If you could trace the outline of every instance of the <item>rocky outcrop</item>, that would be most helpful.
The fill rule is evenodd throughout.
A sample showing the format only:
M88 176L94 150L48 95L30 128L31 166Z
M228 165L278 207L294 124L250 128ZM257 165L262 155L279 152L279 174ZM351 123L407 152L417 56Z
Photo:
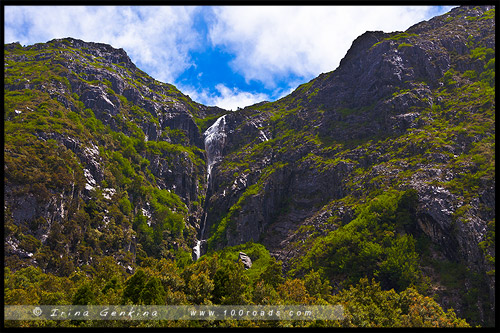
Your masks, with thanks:
M238 260L242 262L244 266L245 269L250 269L252 265L252 261L251 260L249 256L248 258L248 255L242 252L239 252L239 256Z

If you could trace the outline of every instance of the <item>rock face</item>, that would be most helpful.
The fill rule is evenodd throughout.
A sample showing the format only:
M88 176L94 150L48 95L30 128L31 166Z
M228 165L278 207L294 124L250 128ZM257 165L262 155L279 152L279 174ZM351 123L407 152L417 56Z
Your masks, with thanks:
M490 7L460 7L447 14L416 25L404 32L368 32L357 38L337 69L298 87L293 93L275 102L258 104L225 116L223 159L211 171L211 192L207 197L206 233L209 248L218 249L251 241L263 243L289 269L307 251L310 238L325 235L352 220L356 216L355 206L389 189L414 189L418 194L418 204L414 216L416 224L411 231L414 235L424 235L439 248L438 253L451 262L460 262L473 271L481 273L491 297L481 306L491 313L487 303L493 301L494 275L483 273L493 270L492 261L486 259L493 249L491 239L494 217L494 167L491 148L494 143L494 86L492 73L494 64L494 10Z
M204 139L197 123L200 119L215 116L225 110L195 103L171 85L158 82L137 68L123 50L107 45L66 38L26 47L15 44L5 45L6 80L5 85L7 107L5 120L8 125L6 151L5 215L8 227L6 254L20 253L17 244L28 237L32 251L41 246L44 256L31 253L29 258L15 265L38 264L50 271L65 272L75 265L92 263L92 257L111 255L120 260L125 267L144 255L173 257L180 251L191 251L203 213L203 203L207 186ZM59 250L52 245L64 240L67 244L62 251L66 260L64 264L55 259Z
M290 95L277 102L247 108L241 112L225 116L224 161L214 169L213 189L215 193L209 199L216 215L229 210L248 188L262 180L262 190L246 199L235 224L237 238L227 232L228 244L236 244L250 240L259 240L265 226L275 222L277 213L293 200L294 212L285 218L284 224L291 224L315 213L309 208L321 206L334 199L346 197L345 180L358 165L364 168L376 166L386 157L375 151L371 152L361 147L349 151L349 156L325 167L329 172L315 168L319 161L308 159L309 155L319 153L316 142L304 142L288 150L282 136L283 129L298 131L307 123L311 133L324 142L352 144L395 137L429 125L429 119L424 113L443 104L443 98L435 91L444 86L443 75L458 66L463 72L480 68L486 64L470 59L471 47L467 47L468 40L485 47L494 47L494 34L489 29L477 29L481 16L489 8L475 9L459 8L444 16L414 26L404 33L367 32L356 39L337 70L322 75L307 84L301 86ZM463 147L472 144L466 138L453 143L448 152L458 155L463 152ZM284 164L265 174L266 180L262 179L263 170L278 162ZM208 211L208 224L212 225L221 219L220 215L214 216ZM411 153L425 153L418 145L411 145ZM449 156L435 156L435 161L450 162ZM328 155L336 156L340 149L333 146ZM434 210L446 211L445 207L435 206ZM442 175L428 175L426 181ZM427 187L418 192L430 194ZM324 159L328 156L322 150L320 158ZM457 199L449 197L445 202L453 202ZM473 14L474 20L463 18ZM422 212L431 208L425 205ZM279 114L281 122L275 121ZM414 183L414 187L422 186Z
M5 243L6 265L14 269L33 264L60 275L69 275L77 267L97 265L100 259L110 255L124 267L131 267L148 256L181 260L197 259L204 253L252 241L264 244L278 260L282 260L285 270L293 271L316 242L354 221L364 204L387 192L416 191L416 203L409 213L412 223L399 231L418 240L422 269L443 306L449 307L483 325L494 322L494 259L495 181L494 155L495 65L495 8L464 6L398 33L367 32L356 39L336 70L322 74L276 102L264 102L233 112L195 103L171 85L158 82L138 69L123 51L107 45L67 38L26 47L15 44L5 45ZM446 284L446 268L454 266L462 285ZM240 252L240 259L248 270L252 264L249 257ZM334 284L346 277L330 272L328 277Z

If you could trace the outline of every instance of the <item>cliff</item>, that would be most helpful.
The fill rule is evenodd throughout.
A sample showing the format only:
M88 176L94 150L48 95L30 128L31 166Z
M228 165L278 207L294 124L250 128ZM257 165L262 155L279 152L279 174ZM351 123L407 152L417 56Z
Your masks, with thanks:
M340 284L352 272L339 268L347 263L332 262L335 251L369 251L360 244L335 247L331 243L359 214L359 207L378 199L384 193L413 190L416 194L414 205L409 212L410 222L402 228L385 227L387 232L410 235L423 244L426 254L420 253L420 265L444 303L455 308L467 307L461 297L442 284L445 267L438 268L437 260L456 266L453 273L460 276L462 288L489 295L483 299L478 316L489 316L494 299L494 221L495 217L494 120L495 97L494 88L495 43L493 9L486 7L460 7L447 14L416 25L401 33L367 32L356 39L337 69L300 86L292 93L276 102L260 104L226 116L224 155L222 161L213 167L213 192L208 196L207 225L209 250L251 241L262 243L291 270L298 272L313 268L326 269L331 280ZM368 276L376 276L379 270L367 264L358 269ZM363 237L378 238L375 232ZM310 255L318 247L320 252ZM477 272L482 276L478 284ZM462 265L468 273L462 273Z

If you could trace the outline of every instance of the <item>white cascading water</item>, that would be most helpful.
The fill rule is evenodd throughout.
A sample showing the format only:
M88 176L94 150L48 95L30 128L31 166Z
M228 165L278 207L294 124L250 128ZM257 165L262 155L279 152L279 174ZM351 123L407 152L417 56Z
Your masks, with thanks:
M214 164L220 160L222 156L222 152L225 142L226 135L225 130L225 120L226 114L217 119L215 123L207 129L204 133L204 139L205 149L207 153L207 184L210 178L212 170Z
M222 159L222 151L224 147L226 135L225 130L225 114L217 119L215 123L204 132L204 143L207 156L207 188L210 188L211 174L214 165ZM206 222L206 213L201 226L200 240L197 240L196 245L193 249L195 260L198 260L201 254L201 245L207 240L202 239L204 235ZM208 200L207 196L206 200Z
M201 252L201 240L197 240L196 246L194 248L193 246L194 259L195 261L199 259Z

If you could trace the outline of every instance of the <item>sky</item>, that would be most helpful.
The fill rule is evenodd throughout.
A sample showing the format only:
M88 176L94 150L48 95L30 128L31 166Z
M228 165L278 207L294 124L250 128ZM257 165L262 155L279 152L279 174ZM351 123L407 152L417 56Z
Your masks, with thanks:
M354 39L366 31L380 30L385 32L402 31L417 23L448 12L453 6L104 6L4 6L4 43L19 42L23 45L30 45L58 38L71 37L89 42L97 42L109 44L116 48L123 48L138 67L157 80L173 84L195 101L207 105L233 110L263 101L274 101L292 92L298 85L308 82L320 74L335 70L351 45Z

